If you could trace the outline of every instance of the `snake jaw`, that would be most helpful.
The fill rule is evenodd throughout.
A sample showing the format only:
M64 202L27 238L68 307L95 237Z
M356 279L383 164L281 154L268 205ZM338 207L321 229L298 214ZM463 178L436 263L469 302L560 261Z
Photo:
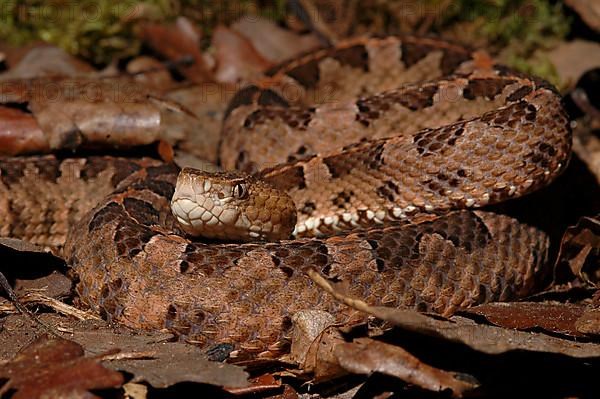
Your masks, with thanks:
M193 236L202 236L210 238L227 238L221 236L227 234L228 226L233 226L240 218L240 208L233 203L233 186L222 184L214 184L210 177L197 174L191 174L189 170L178 180L171 204L172 212L184 231Z
M275 240L289 238L296 221L296 207L288 194L250 176L235 173L221 172L211 173L185 168L179 174L171 204L172 213L184 231L190 235L234 241Z

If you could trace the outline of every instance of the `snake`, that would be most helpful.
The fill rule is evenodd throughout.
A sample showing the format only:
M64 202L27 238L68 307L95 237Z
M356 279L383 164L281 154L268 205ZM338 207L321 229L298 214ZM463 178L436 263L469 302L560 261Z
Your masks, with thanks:
M543 231L485 207L523 196L551 183L567 166L571 151L571 130L557 90L550 83L494 63L480 53L436 38L392 37L348 39L333 46L304 54L271 70L238 91L225 111L219 156L224 172L208 173L145 157L36 155L0 157L0 236L16 237L58 249L72 269L79 305L90 309L109 321L140 330L170 330L182 340L204 346L227 343L255 356L271 356L288 348L295 312L308 309L330 312L338 323L351 324L367 321L367 316L336 301L306 274L312 269L349 295L373 305L406 308L448 316L463 308L491 301L509 301L534 293L549 264L549 238Z

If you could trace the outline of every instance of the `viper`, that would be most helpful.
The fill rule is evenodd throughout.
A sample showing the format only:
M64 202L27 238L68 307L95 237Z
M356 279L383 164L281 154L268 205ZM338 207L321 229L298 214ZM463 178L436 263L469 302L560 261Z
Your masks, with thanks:
M229 343L242 350L265 356L285 349L290 335L292 314L303 309L327 310L342 324L364 321L366 316L344 306L318 287L305 273L310 268L340 287L349 295L373 304L436 312L447 316L462 308L489 301L507 301L530 294L547 271L549 239L543 231L505 215L475 209L526 195L550 183L567 165L572 147L569 122L557 91L545 81L510 70L460 46L434 39L388 37L354 39L308 54L268 71L264 78L238 91L225 113L219 155L221 166L229 172L206 173L151 159L102 156L63 159L53 155L5 157L0 160L0 234L51 246L61 253L74 272L79 302L107 319L139 330L168 329L187 341L202 345Z

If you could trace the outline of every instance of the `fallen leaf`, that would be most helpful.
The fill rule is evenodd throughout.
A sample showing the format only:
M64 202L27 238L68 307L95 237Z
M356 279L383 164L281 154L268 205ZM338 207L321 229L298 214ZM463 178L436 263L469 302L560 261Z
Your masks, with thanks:
M145 24L140 27L140 35L143 40L158 53L163 55L168 59L175 62L179 62L186 57L191 59L191 65L180 65L176 67L186 78L193 82L200 83L213 81L213 75L206 63L200 49L200 31L194 27L192 23L184 17L179 16L174 25L166 25L155 23L149 23Z
M596 0L565 0L565 4L574 9L584 22L591 28L600 33L600 3Z
M224 363L209 361L205 353L198 346L174 342L160 342L166 338L165 334L159 335L136 335L129 333L116 334L108 329L100 329L92 331L84 329L80 329L73 332L72 339L85 347L89 353L102 353L116 348L120 349L120 353L130 353L134 355L132 359L115 360L105 363L106 367L133 374L132 382L139 382L144 381L156 388L165 388L181 382L192 382L231 387L248 387L248 374L240 367ZM143 359L135 359L136 352L142 355Z
M336 346L334 353L341 366L350 372L369 375L376 372L392 376L425 389L436 392L448 390L452 392L453 397L462 397L466 393L475 389L479 385L475 378L464 374L445 371L426 364L400 347L367 338L359 338L350 343L343 343Z
M600 309L595 307L586 309L579 319L576 321L575 325L578 331L584 334L591 335L600 335Z
M553 64L560 79L563 85L572 88L586 71L600 66L600 44L595 42L580 40L574 40L570 42L565 42L560 44L547 54L548 58ZM577 63L572 61L577 59Z
M95 70L92 66L70 55L60 48L44 44L39 45L35 45L26 51L23 55L19 56L18 62L10 66L9 71L0 74L0 81L5 81L11 79L24 79L41 77L45 76L62 77L71 77L89 75L93 74Z
M39 314L40 319L46 324L61 332L69 332L71 340L82 346L87 354L97 354L121 350L111 357L104 356L103 365L107 368L132 374L131 383L144 382L156 388L164 388L186 382L194 382L217 386L238 387L248 387L248 375L242 367L225 363L209 361L204 350L196 345L174 342L172 334L162 332L144 333L109 324L101 320L90 320L80 321L54 314ZM21 315L10 315L4 319L4 328L0 330L0 362L13 356L23 345L23 338L36 334L42 329Z
M143 85L150 87L155 90L162 92L166 91L175 86L175 81L173 80L166 64L154 58L146 56L139 56L130 61L126 66L126 70L128 74L132 75L135 81Z
M88 390L92 389L115 388L120 387L124 380L122 374L105 368L94 358L85 358L83 347L73 341L42 336L22 350L0 370L0 378L9 379L0 389L0 397L10 389L17 390L12 399L27 399L59 397L78 398L97 398Z
M212 44L215 49L215 54L214 54L216 66L215 77L218 82L227 83L234 83L242 81L248 81L259 76L264 71L273 64L261 56L248 39L237 32L223 26L219 26L213 31Z
M51 255L51 252L43 247L26 241L15 238L7 237L0 237L0 248L4 247L4 249L20 252L38 253Z
M169 116L175 113L180 113L193 120L193 114L183 109L180 105L152 94L148 88L127 78L99 79L61 79L41 78L39 79L15 80L5 82L0 88L0 97L4 103L14 103L23 104L33 115L43 134L43 138L36 137L35 145L28 146L24 144L30 142L26 136L31 129L15 130L1 138L2 142L11 153L27 153L40 150L73 149L82 146L86 148L126 148L150 144L162 139L170 143L174 143L182 139L180 130L169 125ZM24 120L27 116L13 112L7 116ZM16 133L24 133L17 137Z
M600 183L600 138L597 133L600 128L600 106L599 102L600 96L600 67L596 69L586 72L579 81L576 88L564 99L568 102L572 101L573 103L583 115L574 121L575 125L573 132L573 151L587 166L594 175L598 183Z
M224 114L228 104L236 91L235 86L217 83L204 83L173 90L166 94L166 98L182 105L196 116L194 120L180 113L172 113L169 117L169 122L173 129L179 129L181 136L186 137L185 141L179 143L179 149L192 154L207 161L215 163L217 160L218 148L221 136L221 126Z
M594 335L600 335L600 290L597 290L593 296L592 301L585 309L582 315L576 320L575 325L578 331L585 334Z
M11 155L46 152L49 152L49 144L43 132L34 117L29 113L17 108L12 108L4 106L0 106L0 142L0 154Z
M335 354L335 350L337 346L345 341L339 329L335 326L328 326L314 339L309 347L302 366L303 372L312 373L313 377L316 382L329 380L346 374L346 371L341 367Z
M584 342L575 342L550 336L545 334L519 331L475 323L471 320L458 316L454 316L448 320L441 320L410 310L374 306L370 306L360 300L349 297L336 289L316 271L309 270L308 273L312 280L342 303L360 311L365 312L403 329L430 336L436 337L466 345L477 351L489 354L498 354L516 350L543 352L560 354L573 357L582 358L600 357L600 344Z
M6 237L0 237L0 257L3 261L0 270L17 281L16 289L37 289L41 288L45 285L53 285L54 296L58 297L67 290L67 283L64 275L57 273L58 270L66 272L67 268L63 259L55 255L48 249L19 239Z
M73 282L63 274L55 270L48 275L42 277L30 279L26 278L16 279L14 287L17 294L34 291L35 292L42 293L48 297L53 298L65 298L71 294Z
M553 333L561 334L569 336L586 336L576 326L576 321L581 317L585 310L585 306L581 305L565 303L514 302L508 302L506 303L490 303L477 306L464 310L463 313L470 314L474 314L485 317L488 321L500 327L523 330L528 330L538 328Z
M148 388L146 385L135 383L129 383L123 385L123 389L125 394L125 399L146 399L148 394Z
M582 217L575 226L568 227L562 238L557 263L566 262L574 274L590 285L595 286L599 283L600 279L600 215L593 217Z
M293 329L291 335L291 347L289 357L290 361L299 364L303 364L312 344L326 328L335 323L335 317L328 312L315 310L304 310L296 313L292 316Z
M273 22L264 18L253 16L245 16L230 26L231 28L248 39L255 49L267 60L273 63L280 63L290 59L298 55L320 47L322 43L316 34L300 34L290 31L279 26Z
M249 385L245 387L236 388L226 387L225 390L230 393L236 395L248 395L253 394L255 395L261 393L280 389L282 385L281 386L281 381L275 379L275 377L271 374L263 374L263 375L253 378L249 380Z

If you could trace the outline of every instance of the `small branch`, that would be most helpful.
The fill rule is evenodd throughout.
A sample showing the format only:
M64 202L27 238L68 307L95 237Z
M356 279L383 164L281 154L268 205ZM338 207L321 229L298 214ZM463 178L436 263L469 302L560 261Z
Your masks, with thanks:
M0 272L0 285L8 295L8 299L15 309L28 318L36 324L43 328L46 332L55 337L61 338L59 334L52 328L41 321L20 302L10 284L3 273Z

